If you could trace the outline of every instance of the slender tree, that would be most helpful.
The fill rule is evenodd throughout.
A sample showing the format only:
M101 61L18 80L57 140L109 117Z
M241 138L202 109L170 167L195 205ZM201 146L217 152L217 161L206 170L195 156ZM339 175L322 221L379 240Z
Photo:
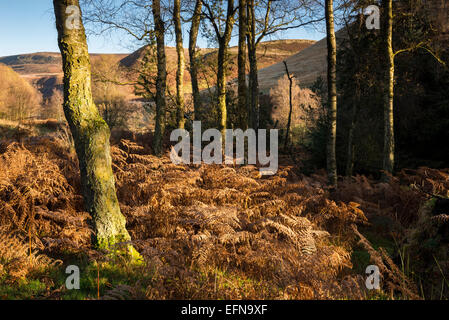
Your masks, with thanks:
M197 44L197 40L201 21L202 5L202 0L196 0L194 9L192 17L191 28L189 34L189 47L190 69L191 80L193 101L194 105L194 116L195 120L200 120L199 113L200 108L201 104L201 100L198 81L198 67Z
M177 60L176 87L176 93L177 115L176 119L178 128L183 129L185 121L184 116L184 78L185 60L183 44L182 28L181 19L181 0L174 0L174 8L173 17L175 29L176 42Z
M225 23L223 33L218 22L219 18L210 3L203 0L203 4L206 9L205 15L210 22L214 30L217 41L219 46L218 51L217 63L218 67L217 74L217 89L218 97L217 102L220 115L220 119L219 128L222 133L223 139L224 140L227 123L227 116L226 95L227 89L226 72L228 64L228 48L232 33L233 27L235 20L235 15L234 0L227 0L227 6Z
M292 94L293 82L294 76L290 74L287 63L286 61L283 61L285 69L289 82L289 112L287 125L285 137L284 142L284 149L286 149L287 148L290 134L291 121L292 117L293 105L293 98Z
M167 79L166 63L165 42L165 24L161 16L161 9L160 0L153 0L152 7L153 16L155 28L154 29L156 37L157 55L157 66L156 89L156 106L155 129L153 143L153 150L156 155L161 155L163 151L163 138L165 130L166 91L167 85L166 79Z
M253 129L257 129L259 126L259 88L258 75L257 52L257 46L256 21L255 0L248 0L247 5L248 33L247 31L248 52L248 56L250 69L249 76L249 101L248 116L250 125ZM272 1L268 2L268 6L271 6L271 2ZM269 11L269 7L267 7L267 14Z
M395 150L394 133L394 114L393 110L394 88L394 73L395 71L393 45L393 0L383 0L384 9L385 23L384 31L385 33L384 37L385 44L384 49L386 65L385 74L385 78L384 107L384 144L383 167L384 173L392 173L394 168L394 154Z
M247 0L239 0L239 31L238 54L238 122L235 126L244 130L248 127L248 121L247 117L248 113L247 108L248 108L247 101L248 96L246 80L246 52L247 48L246 43L246 38L248 30L247 21Z
M428 53L437 61L444 66L446 65L431 48L432 40L429 31L422 28L422 25L428 25L431 21L425 12L424 8L430 4L426 2L411 2L411 12L406 13L402 12L403 17L407 22L408 32L415 34L412 39L408 38L402 45L403 49L394 50L393 45L393 26L394 22L393 5L393 0L382 0L384 21L383 34L384 45L383 47L385 64L384 97L384 139L383 162L383 180L388 180L390 174L394 173L395 159L395 145L394 122L394 93L395 71L395 57L400 54L414 51L420 49ZM398 20L401 13L400 7L407 7L407 2L405 3L398 3ZM444 2L439 2L434 6L437 8L444 6Z
M84 202L87 211L91 214L95 233L95 242L98 247L107 249L117 243L130 240L130 236L125 227L126 222L125 218L121 213L115 190L115 181L112 169L109 140L110 132L106 123L101 117L98 110L93 101L91 90L91 69L84 27L81 20L81 16L75 13L81 12L78 0L53 0L58 36L58 42L63 61L64 81L64 112L74 139L77 154L79 161Z
M361 90L360 83L363 77L362 72L360 69L362 54L360 51L360 45L361 39L358 35L362 35L362 28L365 28L363 19L358 15L355 23L351 25L349 23L345 17L345 29L348 36L348 48L353 56L352 75L352 79L351 83L354 87L352 94L352 104L350 120L348 131L346 150L346 156L345 175L349 177L353 175L355 152L355 147L354 143L355 131L360 111L360 106ZM356 5L354 10L359 9Z
M337 185L337 176L336 153L336 142L337 120L337 96L336 73L336 53L337 53L335 32L334 25L334 19L333 0L325 0L325 13L327 37L327 47L328 55L327 60L328 66L327 70L328 88L328 120L329 132L327 146L327 166L329 185L336 187Z

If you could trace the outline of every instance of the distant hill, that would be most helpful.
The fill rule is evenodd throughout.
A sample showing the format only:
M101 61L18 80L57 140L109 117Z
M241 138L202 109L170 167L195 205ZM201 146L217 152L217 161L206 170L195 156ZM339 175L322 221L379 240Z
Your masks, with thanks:
M41 52L39 53L25 54L9 56L5 57L0 57L0 63L8 65L13 65L36 64L61 64L61 57L59 53L45 52Z
M42 74L53 75L62 74L61 57L59 53L41 52L42 53L37 53L16 55L4 57L0 57L0 62L11 67L15 71L21 75L27 78L38 76Z
M298 40L278 40L263 42L259 44L257 53L258 59L258 67L263 68L282 61L290 56L303 50L313 45L317 41L300 39ZM168 79L168 84L174 86L177 60L176 48L172 47L166 47ZM121 60L120 65L127 68L138 69L143 58L147 47L143 47ZM228 72L228 80L231 81L237 77L237 61L238 47L233 47L229 48L230 60ZM214 65L217 58L217 49L209 49L199 49L199 53L202 58L202 65ZM215 84L215 75L211 72L206 77L200 74L199 79L201 89L204 89ZM188 71L185 74L186 93L190 91L190 75ZM188 51L185 47L185 53L186 63L189 63L189 56ZM249 64L247 70L249 73Z
M25 54L2 57L0 57L0 63L4 64L13 68L14 71L27 78L54 75L62 75L62 59L60 53L46 52L41 52L37 53ZM91 54L91 60L93 64L97 58L104 55L115 56L119 60L127 56L127 54Z
M300 51L310 46L316 42L312 40L301 40L278 40L263 42L259 44L258 52L259 64L260 67L268 66L281 60L282 59ZM120 62L121 65L127 67L136 67L143 57L146 47L142 47L133 53L124 58ZM166 47L167 66L176 65L177 60L175 47ZM199 54L203 56L203 59L208 60L216 57L217 49L211 48L199 48ZM238 48L236 47L232 47L228 49L231 56L231 60L236 60L230 63L236 65ZM187 48L185 48L185 53L186 61L189 62L189 56Z
M62 89L62 80L63 76L62 65L62 60L59 53L45 52L23 54L4 57L0 57L0 63L9 66L23 78L27 80L40 91L45 99L50 97L55 88ZM310 40L276 40L260 43L258 49L258 68L264 68L282 61L293 55L314 45L316 41ZM138 50L130 54L106 54L108 56L113 56L116 63L124 67L132 69L139 69L146 47L143 47ZM177 59L176 48L172 47L166 47L168 77L169 85L174 82ZM231 60L229 66L228 80L231 80L237 77L237 47L231 47L229 50ZM199 52L202 57L204 63L214 63L216 60L217 49L199 49ZM188 93L190 82L190 76L188 71L185 72L186 90ZM94 66L98 58L105 54L91 54L91 61ZM188 50L185 49L186 62L189 62ZM200 86L206 88L206 83L200 79ZM214 83L214 77L211 77L209 85Z
M62 65L62 59L60 53L46 52L37 52L39 53L24 54L2 57L0 57L0 63L9 66L23 78L27 80L42 93L44 99L49 98L55 88L62 89L62 80L63 76ZM94 65L98 58L105 55L115 57L117 62L127 56L127 54L91 54L91 61Z

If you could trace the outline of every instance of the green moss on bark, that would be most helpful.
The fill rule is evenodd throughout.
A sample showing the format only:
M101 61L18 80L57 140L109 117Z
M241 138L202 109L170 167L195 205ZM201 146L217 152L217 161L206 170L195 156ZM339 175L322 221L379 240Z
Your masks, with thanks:
M68 6L79 6L79 0L53 0L54 6L58 36L58 41L63 60L64 82L64 111L73 136L78 157L85 208L92 215L92 222L95 232L94 243L98 248L109 250L119 243L130 241L130 236L126 229L126 220L120 210L115 188L115 179L113 174L109 140L110 136L110 131L106 123L101 117L93 101L91 90L91 78L90 63L84 28L81 23L81 28L68 28L66 24L66 10ZM134 258L139 254L128 244L128 251Z

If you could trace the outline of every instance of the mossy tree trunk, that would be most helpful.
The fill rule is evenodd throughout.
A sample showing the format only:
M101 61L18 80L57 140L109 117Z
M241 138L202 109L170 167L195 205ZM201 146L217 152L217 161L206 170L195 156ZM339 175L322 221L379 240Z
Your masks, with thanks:
M194 11L192 16L192 20L191 27L189 35L189 47L190 69L191 80L193 100L194 106L194 120L201 120L199 114L201 107L201 100L198 81L198 66L197 45L197 41L201 19L202 5L202 0L196 0Z
M336 45L336 41L334 25L333 0L325 0L325 13L327 37L327 47L328 55L327 59L328 65L327 77L328 81L328 120L329 132L327 146L327 166L329 185L336 187L337 183L336 147L337 116L337 95L336 72L336 54L337 50Z
M226 91L226 78L227 56L227 48L224 39L220 39L219 43L218 58L217 83L218 104L218 108L220 116L219 129L222 133L223 139L225 136L225 132L227 121Z
M80 16L77 27L69 27L67 7L72 6L79 8L79 0L53 0L59 46L62 56L64 76L64 112L73 136L79 163L85 208L91 214L94 228L96 245L100 248L107 249L116 243L131 240L125 227L126 221L120 210L115 188L115 181L112 169L109 143L110 131L106 123L101 117L98 110L93 101L91 90L91 69L84 27Z
M394 165L395 142L394 139L394 111L393 107L394 97L394 76L395 70L393 44L392 38L393 28L393 5L392 0L383 0L384 6L385 25L384 29L385 35L385 59L386 63L385 76L384 107L384 133L383 170L387 173L393 173ZM384 179L387 179L387 175L384 174Z
M203 1L203 5L206 7L207 13L206 15L213 27L219 45L217 61L217 106L220 114L219 129L222 132L223 144L225 140L225 132L227 125L227 113L226 96L227 90L226 86L227 82L226 77L226 73L228 65L228 47L231 39L233 27L235 20L235 15L234 0L228 0L227 5L225 27L223 32L222 32L217 20L216 13L210 3Z
M173 17L175 29L176 42L177 60L176 87L177 91L176 92L177 116L177 128L184 129L185 120L184 117L184 80L185 58L184 54L183 41L181 19L181 0L174 0L174 8Z
M157 67L156 90L156 106L155 129L153 143L153 150L156 155L160 156L163 152L163 139L165 131L166 111L166 89L167 85L166 81L167 77L166 64L165 41L165 25L161 15L161 9L160 0L153 0L152 9L155 29L157 52Z
M232 33L234 22L235 24L235 17L234 0L228 0L226 22L224 33L223 35L217 34L220 38L219 42L218 65L217 83L218 93L218 102L221 116L220 121L220 131L222 132L223 142L225 137L225 132L227 125L227 114L226 95L227 91L226 84L227 84L226 75L228 64L228 48Z
M247 114L248 116L248 111L247 100L248 96L246 80L246 52L247 48L246 43L246 38L248 30L247 23L247 0L239 0L239 31L238 54L238 122L236 125L236 127L246 131L248 124Z

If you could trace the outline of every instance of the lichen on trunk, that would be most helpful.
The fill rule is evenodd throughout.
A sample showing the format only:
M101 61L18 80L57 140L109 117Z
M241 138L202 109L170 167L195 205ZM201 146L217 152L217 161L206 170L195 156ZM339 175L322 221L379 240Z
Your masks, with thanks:
M156 108L155 127L153 143L153 150L156 155L161 156L163 152L163 138L165 133L166 109L166 93L167 85L166 81L167 77L166 64L165 41L165 25L161 15L161 7L160 0L154 0L152 6L153 17L155 26L156 41L157 47L157 67L156 90Z
M72 6L79 7L79 0L53 0L54 6L59 47L62 55L64 76L64 112L73 136L78 157L85 208L92 215L92 222L95 232L94 240L97 247L103 249L110 249L119 242L130 241L130 236L125 227L126 219L121 213L115 189L115 179L113 174L109 140L110 136L110 130L106 123L101 117L98 110L93 101L91 89L91 73L90 62L84 29L80 16L78 25L71 27L67 22L67 7ZM137 254L132 247L128 246L132 251L132 255Z
M184 129L185 121L184 115L185 111L184 98L184 78L185 58L184 53L182 32L181 15L181 0L174 0L174 9L173 18L175 27L177 59L176 88L177 93L176 93L177 115L176 113L177 127L180 129Z

